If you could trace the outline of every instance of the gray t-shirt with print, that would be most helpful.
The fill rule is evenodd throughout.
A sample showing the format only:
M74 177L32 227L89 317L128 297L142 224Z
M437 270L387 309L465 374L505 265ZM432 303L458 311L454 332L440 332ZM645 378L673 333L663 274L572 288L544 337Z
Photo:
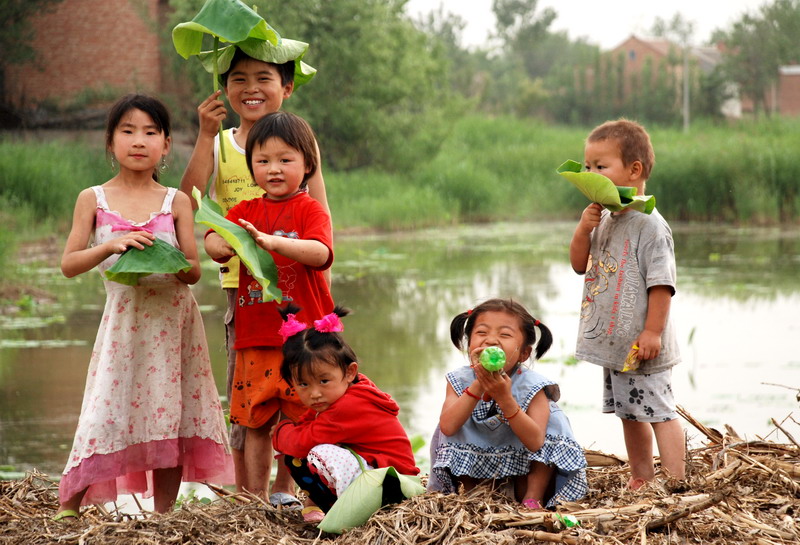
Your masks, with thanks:
M656 286L669 286L674 294L676 286L676 269L671 228L656 209L649 215L633 211L615 215L604 209L600 224L592 231L589 264L586 270L576 353L576 358L620 371L631 346L643 329L647 313L649 288ZM672 321L669 317L662 336L661 352L657 358L643 361L636 373L641 374L662 371L680 363L680 354Z

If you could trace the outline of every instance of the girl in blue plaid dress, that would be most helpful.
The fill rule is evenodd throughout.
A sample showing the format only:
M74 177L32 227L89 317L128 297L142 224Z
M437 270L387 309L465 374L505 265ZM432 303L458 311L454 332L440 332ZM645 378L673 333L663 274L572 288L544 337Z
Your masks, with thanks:
M535 371L522 365L535 352L535 359L540 358L552 345L552 334L546 326L537 320L519 303L506 299L491 299L455 317L451 324L451 340L460 350L466 341L470 364L447 374L447 391L440 418L438 440L432 478L444 493L455 492L460 484L468 490L486 481L513 486L515 500L530 509L550 508L563 501L575 501L584 496L588 489L585 472L586 462L581 446L575 441L568 419L556 403L560 395L558 385ZM502 348L507 362L500 371L488 372L480 362L480 354L489 346Z

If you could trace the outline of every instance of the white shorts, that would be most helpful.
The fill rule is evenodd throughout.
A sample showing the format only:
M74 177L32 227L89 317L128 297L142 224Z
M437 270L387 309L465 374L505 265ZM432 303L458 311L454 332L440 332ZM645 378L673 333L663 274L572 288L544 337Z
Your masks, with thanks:
M635 374L625 373L604 368L603 413L615 413L619 418L627 420L652 423L669 421L677 418L677 414L671 384L671 369L651 374Z

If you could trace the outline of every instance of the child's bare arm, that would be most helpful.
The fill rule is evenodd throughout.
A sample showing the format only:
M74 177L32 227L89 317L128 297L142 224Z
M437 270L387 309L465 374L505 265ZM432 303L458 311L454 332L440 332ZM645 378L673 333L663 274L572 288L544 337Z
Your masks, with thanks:
M308 239L292 239L280 236L270 235L259 231L248 221L240 218L239 223L244 227L259 246L264 250L273 251L283 256L310 267L320 267L326 264L330 256L330 249L320 241Z
M181 180L180 190L191 197L192 190L196 187L202 195L205 191L214 167L214 140L218 130L220 122L227 116L227 112L222 101L219 97L221 91L217 91L208 97L198 106L199 130L194 149ZM198 204L191 199L192 208L196 208Z
M91 189L84 189L77 198L73 216L73 224L62 255L61 265L62 273L69 278L88 271L113 254L119 254L131 247L143 250L144 245L152 245L154 237L151 233L141 231L127 232L117 238L95 246L87 247L89 240L94 228L97 203L94 193Z
M544 444L546 436L546 430L550 414L550 408L549 401L545 393L543 388L533 398L526 412L521 411L514 416L513 411L508 412L503 408L506 418L511 417L508 422L514 432L526 448L533 452L539 450Z
M593 229L599 225L602 211L602 206L596 203L592 203L584 209L578 224L573 235L570 245L570 260L572 268L576 273L581 274L586 272L591 243L590 235Z
M196 242L194 235L194 222L192 209L189 198L185 194L177 192L173 201L173 217L175 221L176 236L179 246L185 257L192 267L189 271L176 273L176 277L180 280L188 284L194 284L201 278L201 272Z
M323 177L321 157L318 146L315 141L317 157L317 168L313 176L310 177L307 182L309 195L321 204L330 217L331 214L327 199L326 190Z
M474 397L464 393L459 397L449 382L447 386L446 398L441 411L439 424L441 432L446 436L450 436L456 433L465 423L478 403L479 394Z
M235 252L231 246L218 234L213 232L207 234L204 240L204 245L206 253L213 259L217 261L223 261L235 255Z
M660 354L661 346L661 337L667 321L673 292L671 286L661 285L651 287L648 291L648 304L647 315L645 320L644 329L640 334L636 342L639 348L638 353L640 359L645 360L656 358Z

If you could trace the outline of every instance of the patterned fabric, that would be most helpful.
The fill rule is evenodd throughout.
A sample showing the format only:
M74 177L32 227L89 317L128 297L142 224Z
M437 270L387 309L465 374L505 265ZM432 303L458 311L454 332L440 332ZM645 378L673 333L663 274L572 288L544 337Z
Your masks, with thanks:
M603 413L614 413L620 418L633 421L648 422L652 423L673 420L678 417L671 384L671 369L652 374L635 374L625 373L604 368L604 380Z
M644 328L648 310L648 290L655 286L667 286L674 295L676 287L676 267L672 234L669 226L656 209L649 215L633 211L617 214L603 210L600 223L591 234L590 258L585 276L576 352L576 358L620 372L631 346ZM672 318L670 313L661 336L661 350L657 358L643 361L638 370L628 373L639 374L660 372L681 362L679 346Z
M226 161L222 162L219 157L219 134L215 135L214 146L214 170L212 174L213 183L209 189L209 197L220 205L223 217L234 206L244 200L260 197L264 192L253 180L247 165L245 149L239 146L234 137L235 129L231 128L223 132L226 156ZM235 256L220 267L220 280L223 288L238 288L240 260Z
M556 384L534 371L523 368L520 373L511 373L512 393L523 411L527 411L533 397L543 388L550 401L550 413L544 445L535 452L529 451L515 434L494 402L479 401L471 416L457 432L450 436L441 435L433 470L438 484L445 493L456 493L455 476L468 476L479 479L500 479L529 474L531 462L540 462L555 467L555 494L547 500L547 506L551 507L562 501L575 501L587 494L588 486L585 473L586 461L581 447L574 439L568 419L555 402L560 395ZM475 378L473 370L467 366L447 374L447 379L458 395L463 395L464 391Z
M299 193L289 198L277 201L265 197L241 202L229 211L226 218L238 225L238 219L244 219L252 223L259 231L289 238L319 241L330 250L328 262L317 268L303 265L296 261L274 252L270 252L278 271L278 288L283 294L283 306L289 301L303 309L296 315L298 320L309 324L332 311L334 304L323 271L331 266L334 257L330 217L320 204L306 193ZM278 331L284 322L277 310L278 304L273 301L265 300L262 286L251 276L245 267L241 267L240 272L237 307L235 313L236 340L235 349L272 346L280 347L284 343Z
M360 465L351 451L331 444L322 444L310 450L307 459L295 458L288 455L284 455L284 460L293 478L302 491L318 506L325 512L329 511L338 498L362 471ZM364 459L359 456L364 465L364 469L373 469Z
M337 496L341 496L354 479L360 475L362 471L359 459L365 470L374 469L363 458L347 449L332 444L323 444L313 448L308 454L308 464Z
M183 480L233 483L232 461L228 451L224 417L211 369L202 319L196 302L188 286L171 274L152 274L141 279L139 286L129 286L105 280L107 299L90 361L81 412L73 444L59 487L60 499L66 500L88 487L82 505L114 501L119 493L140 492L152 496L152 469L183 466ZM146 228L164 241L177 246L171 209L176 190L170 187L160 210L152 213L148 222L132 223L109 209L103 190L98 186L93 188L98 202L94 238L97 245L120 235L112 228L125 222L130 230ZM102 273L120 257L114 254L97 267Z
M230 406L231 422L251 428L259 428L267 423L272 416L279 410L288 417L296 421L308 410L300 401L294 389L279 375L283 356L280 348L247 348L238 351L234 373Z

